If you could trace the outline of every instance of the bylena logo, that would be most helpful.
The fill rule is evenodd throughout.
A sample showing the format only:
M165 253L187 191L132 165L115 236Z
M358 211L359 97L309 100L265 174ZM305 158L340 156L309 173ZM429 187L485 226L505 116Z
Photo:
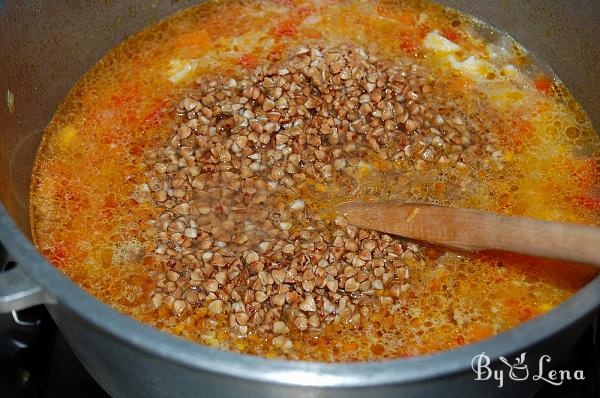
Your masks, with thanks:
M506 376L509 380L518 381L524 381L530 378L535 381L543 381L553 385L558 386L569 380L585 380L585 378L583 370L560 370L548 369L551 359L549 355L542 355L537 362L538 367L530 373L528 365L525 362L527 353L523 352L519 356L515 358L513 363L504 357L499 357L500 362L505 366L490 366L491 362L490 358L484 352L472 358L471 365L472 369L476 376L475 381L495 380L498 384L498 389L504 386Z

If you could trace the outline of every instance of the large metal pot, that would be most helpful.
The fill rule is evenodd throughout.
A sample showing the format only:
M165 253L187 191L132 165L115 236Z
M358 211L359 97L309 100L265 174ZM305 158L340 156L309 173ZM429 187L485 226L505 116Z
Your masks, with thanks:
M42 132L60 102L74 82L105 53L129 35L184 6L188 2L139 0L124 2L33 1L9 2L0 1L0 89L3 98L9 89L14 93L15 108L12 114L4 103L0 103L0 232L0 267L11 260L19 266L0 275L0 313L44 303L81 361L107 392L116 397L261 396L382 396L469 396L473 393L492 395L530 395L538 386L532 382L512 382L507 379L503 388L497 388L497 381L475 381L470 362L474 356L484 351L498 367L497 358L526 351L529 365L536 369L540 354L549 354L555 364L589 323L600 305L600 277L595 280L551 313L481 343L431 355L390 361L352 364L326 364L271 360L221 351L189 343L146 326L120 314L88 295L51 266L35 249L29 239L28 200L32 163ZM499 2L464 0L449 0L443 2L474 15L510 33L557 73L588 112L596 126L600 126L600 31L600 2L589 0L506 0Z

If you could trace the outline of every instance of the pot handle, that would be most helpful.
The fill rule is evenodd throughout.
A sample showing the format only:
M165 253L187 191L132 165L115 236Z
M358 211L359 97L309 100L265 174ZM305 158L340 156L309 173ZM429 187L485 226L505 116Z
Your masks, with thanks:
M28 308L40 304L51 304L52 302L44 289L32 281L30 277L25 272L22 267L17 266L7 271L0 272L0 313L8 313Z

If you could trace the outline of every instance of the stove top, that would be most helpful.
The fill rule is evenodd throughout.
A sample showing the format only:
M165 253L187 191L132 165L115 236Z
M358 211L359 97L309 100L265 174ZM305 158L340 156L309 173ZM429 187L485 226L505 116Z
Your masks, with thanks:
M0 315L0 398L107 398L108 394L95 382L76 357L44 307L40 306L8 315ZM559 369L584 369L585 381L570 380L558 387L546 385L532 398L600 398L600 330L598 319L594 326L590 326L561 365Z
M108 394L98 385L81 364L54 323L44 306L39 306L30 309L7 315L0 315L0 397L11 398L109 398Z

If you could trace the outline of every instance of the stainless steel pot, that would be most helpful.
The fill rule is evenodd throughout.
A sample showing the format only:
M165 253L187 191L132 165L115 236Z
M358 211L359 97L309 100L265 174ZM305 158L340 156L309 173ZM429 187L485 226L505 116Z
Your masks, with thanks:
M28 198L32 163L42 132L60 102L74 82L106 52L129 35L186 5L177 1L81 2L68 0L52 2L37 1L9 2L0 0L0 90L3 98L9 89L14 95L14 112L9 112L5 103L0 103L0 226L0 267L9 262L17 262L17 267L0 275L0 312L8 312L41 303L45 304L81 361L107 392L116 397L266 396L313 397L338 396L436 396L455 397L473 394L527 396L538 387L532 382L507 382L501 390L495 381L475 381L470 362L475 355L484 352L492 358L493 366L500 366L496 358L526 351L529 367L536 368L540 354L550 354L556 363L588 324L600 305L600 277L596 279L570 299L548 314L486 341L447 352L400 360L352 364L326 364L271 360L227 352L192 344L150 328L118 313L85 293L44 260L29 241ZM510 33L557 73L588 112L596 126L600 126L600 2L592 0L505 0L501 2L449 0L443 2L470 13Z

